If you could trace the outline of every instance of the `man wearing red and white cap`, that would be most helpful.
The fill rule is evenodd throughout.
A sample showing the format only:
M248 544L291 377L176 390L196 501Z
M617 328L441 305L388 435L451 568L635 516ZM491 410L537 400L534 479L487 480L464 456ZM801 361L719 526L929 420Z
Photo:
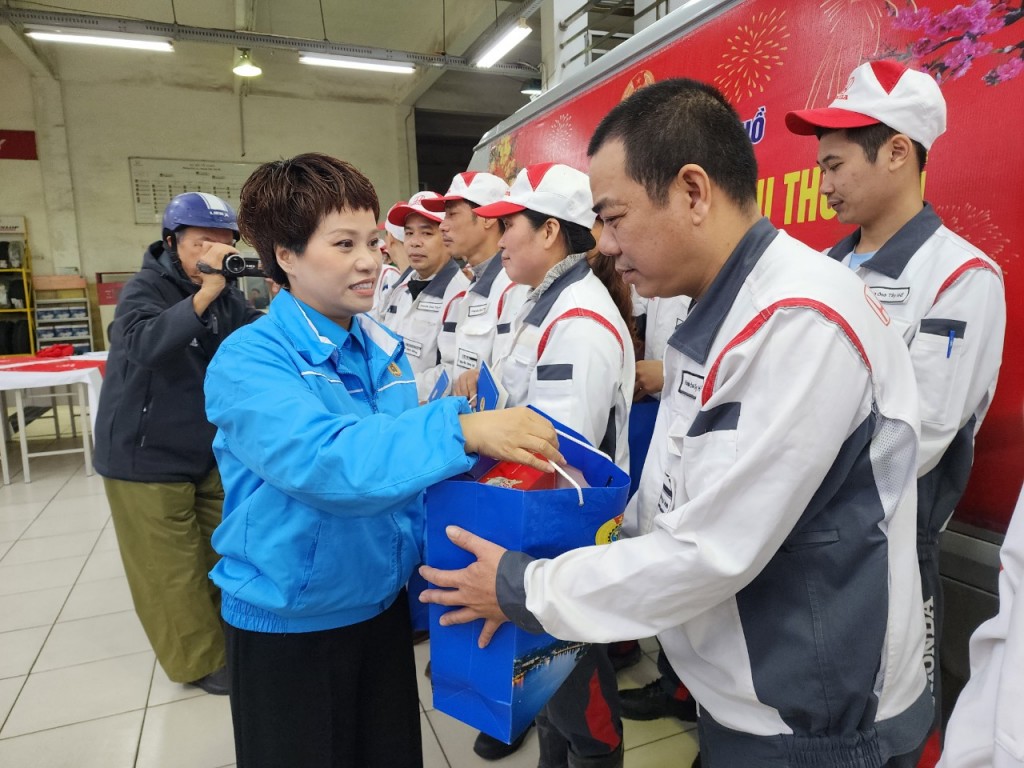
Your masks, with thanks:
M503 266L498 245L501 235L499 221L477 216L473 209L500 201L509 193L508 185L496 175L482 172L466 172L455 175L445 197L424 200L424 206L429 210L446 213L439 229L450 256L466 263L473 275L472 285L459 305L458 316L444 324L440 343L443 362L449 366L453 381L464 372L478 369L481 363L492 364L511 339L511 324L528 291L526 287L512 282ZM453 353L453 360L445 359L449 350Z
M440 194L430 191L422 191L412 196L407 203L395 205L388 213L387 222L403 228L405 249L411 266L383 302L384 309L382 323L403 337L406 352L416 377L419 400L425 402L443 370L438 342L442 324L455 317L458 304L469 285L469 281L444 246L439 228L445 214L429 210L422 205L425 199L441 199Z
M382 322L384 313L386 309L385 300L409 267L408 259L405 253L403 241L404 235L404 228L389 223L385 215L385 220L380 226L383 235L381 248L383 256L382 265L377 284L374 302L371 314L375 319ZM399 205L405 205L407 201L400 201L390 208L388 213Z
M920 399L921 431L918 461L918 551L926 619L926 666L936 699L936 737L941 723L939 645L943 615L937 541L966 486L973 458L974 438L993 398L1002 352L1006 312L1001 270L993 260L945 227L934 209L922 199L921 175L929 149L946 128L946 103L933 77L890 60L863 63L853 71L845 90L826 108L795 111L786 115L786 124L793 133L819 136L818 164L821 169L821 189L840 221L860 227L830 250L828 255L855 270L883 306L910 349Z

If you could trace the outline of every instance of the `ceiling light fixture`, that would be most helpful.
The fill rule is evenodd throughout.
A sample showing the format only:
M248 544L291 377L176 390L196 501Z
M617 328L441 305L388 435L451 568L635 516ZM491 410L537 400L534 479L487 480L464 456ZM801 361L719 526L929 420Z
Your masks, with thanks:
M80 44L164 52L173 52L174 49L170 38L165 37L69 28L26 25L25 36L42 41Z
M235 64L232 71L236 75L242 77L254 77L262 75L262 69L253 63L249 49L239 49L238 54L235 60Z
M523 82L520 90L521 94L533 97L541 95L543 91L541 79L535 78Z
M491 45L476 61L475 65L480 68L490 68L530 34L531 28L524 18L519 18L516 23L497 39Z
M415 72L415 67L412 63L386 61L306 52L299 52L299 63L320 66L397 74L411 74Z

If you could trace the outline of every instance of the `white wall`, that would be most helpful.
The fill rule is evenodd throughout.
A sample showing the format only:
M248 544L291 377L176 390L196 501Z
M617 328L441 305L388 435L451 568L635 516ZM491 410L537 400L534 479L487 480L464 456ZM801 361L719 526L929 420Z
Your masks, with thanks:
M406 108L395 104L388 84L361 89L379 92L381 98L345 97L336 73L321 74L296 64L276 67L275 79L253 85L253 93L244 99L245 155L242 150L238 86L218 46L196 46L163 59L135 52L79 50L45 53L60 76L58 95L66 137L73 216L67 217L45 203L47 188L67 187L67 179L46 179L38 161L0 161L0 214L25 214L29 219L35 272L46 275L68 265L67 257L51 258L50 221L72 221L77 231L78 268L92 282L96 271L121 271L138 269L144 248L160 236L158 225L135 225L128 157L142 157L259 163L310 151L324 152L353 162L375 184L383 209L415 188L415 163L411 162L406 132L415 128ZM33 82L26 67L0 45L0 82L4 83L0 100L0 129L40 130L45 118L33 103ZM40 156L48 149L42 142Z
M0 215L21 215L26 217L30 233L30 244L35 258L33 262L39 272L52 272L45 258L50 249L43 189L43 179L39 161L17 160L0 160ZM0 130L36 130L31 83L27 71L8 51L6 47L0 44L0 112Z

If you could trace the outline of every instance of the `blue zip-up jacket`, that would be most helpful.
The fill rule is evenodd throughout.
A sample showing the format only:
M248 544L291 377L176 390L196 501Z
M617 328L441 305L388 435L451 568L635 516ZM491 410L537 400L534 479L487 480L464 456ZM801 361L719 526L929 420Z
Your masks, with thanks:
M424 488L469 469L476 458L466 454L458 414L470 412L465 398L447 398L418 407L415 381L400 339L364 314L352 318L361 330L339 348L321 331L329 321L283 291L272 303L268 315L226 339L210 365L206 380L207 416L218 429L213 447L225 488L223 520L213 535L213 546L222 557L210 575L222 591L222 614L226 623L245 630L273 633L310 632L346 626L375 617L391 605L422 558ZM360 352L361 371L354 364L353 351ZM333 326L334 339L346 333Z

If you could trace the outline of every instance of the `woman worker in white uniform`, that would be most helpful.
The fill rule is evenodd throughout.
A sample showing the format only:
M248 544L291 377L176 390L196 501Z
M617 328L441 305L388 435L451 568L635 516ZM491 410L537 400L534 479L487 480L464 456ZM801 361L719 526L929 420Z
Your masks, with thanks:
M590 230L596 219L587 175L565 165L547 163L526 167L518 175L506 200L474 209L477 216L501 219L505 230L499 245L509 278L532 289L514 321L512 350L495 362L494 375L508 393L508 406L531 404L581 434L614 459L625 472L629 469L627 428L634 387L634 352L628 323L605 287L620 279L613 271L599 278L592 270L585 253L596 245ZM614 670L603 646L594 646L536 718L540 743L540 765L544 768L614 768L622 765L622 732ZM475 398L479 371L469 371L456 381L455 394Z

